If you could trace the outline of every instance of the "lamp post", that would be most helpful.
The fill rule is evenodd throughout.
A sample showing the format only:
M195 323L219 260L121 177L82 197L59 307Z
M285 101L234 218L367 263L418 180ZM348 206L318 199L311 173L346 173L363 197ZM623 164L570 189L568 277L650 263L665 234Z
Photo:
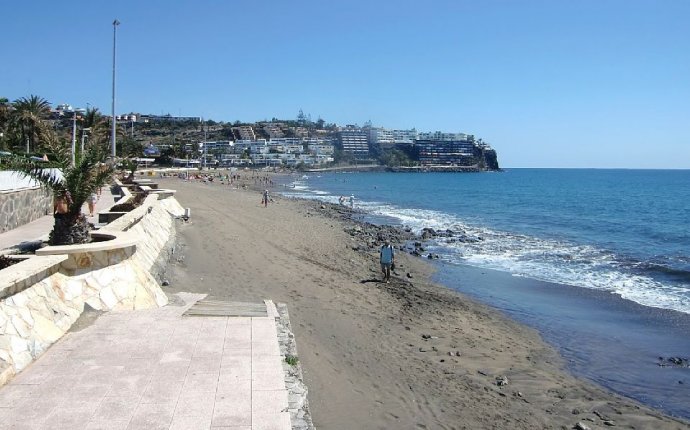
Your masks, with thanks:
M207 129L204 123L204 136L203 155L203 169L206 169L206 163L207 145Z
M71 166L74 167L75 165L76 139L76 127L77 113L84 112L84 110L82 109L73 109L73 128L72 132L71 153Z
M113 59L112 82L112 119L111 142L111 156L114 163L116 154L116 126L117 128L115 109L116 81L116 31L117 27L120 23L116 18L113 23Z
M85 136L86 132L90 132L92 130L89 128L84 128L82 129L81 144L81 152L83 155L85 143Z

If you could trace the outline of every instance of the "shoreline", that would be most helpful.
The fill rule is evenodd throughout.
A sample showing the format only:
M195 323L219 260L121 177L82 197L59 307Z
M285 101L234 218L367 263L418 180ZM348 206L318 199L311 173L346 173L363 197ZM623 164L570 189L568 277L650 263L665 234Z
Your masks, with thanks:
M687 401L690 396L687 362L681 358L690 348L690 342L686 335L690 330L690 315L674 310L648 307L607 292L514 276L509 273L466 265L449 265L441 263L445 270L438 272L433 278L444 285L494 308L520 323L538 330L542 338L556 349L566 362L569 371L621 395L633 398L648 405L656 405L656 409L668 414L686 419L690 416Z
M260 208L258 192L235 190L215 184L188 183L174 179L161 179L177 190L180 205L192 207L192 222L181 231L184 257L168 269L172 290L203 292L239 300L265 297L288 304L304 370L315 426L327 428L472 428L572 428L579 422L592 426L603 426L607 420L621 427L687 428L689 423L669 417L566 373L563 360L535 331L463 295L429 281L433 267L426 262L399 251L399 271L392 284L380 284L375 245L369 250L367 230L376 235L382 230L345 219L339 208L317 202L278 198L267 208ZM358 228L366 234L354 236L346 231ZM498 384L505 375L508 385ZM224 258L212 259L207 255L218 255Z

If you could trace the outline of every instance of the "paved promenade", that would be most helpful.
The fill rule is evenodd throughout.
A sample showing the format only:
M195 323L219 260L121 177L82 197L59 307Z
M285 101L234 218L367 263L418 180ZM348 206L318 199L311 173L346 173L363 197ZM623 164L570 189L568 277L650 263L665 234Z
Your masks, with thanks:
M276 326L277 311L270 301L266 302L266 316L207 316L183 315L192 305L205 296L182 293L171 298L170 304L162 308L139 311L111 311L99 315L91 325L78 321L81 330L67 333L33 363L0 389L0 429L143 429L182 429L291 430L288 397ZM0 235L0 250L45 238L53 227L53 217L50 215ZM104 195L96 205L96 212L108 209L113 203L112 196Z
M183 312L203 296L181 293L171 304L163 308L145 311L114 311L103 314L90 326L78 332L68 333L35 362L0 390L0 429L232 429L236 430L291 429L290 417L275 323L275 307L268 301L268 317L218 317L182 316Z
M48 235L52 229L54 224L54 217L51 215L46 215L30 223L18 227L14 229L0 234L0 251L20 244L23 242L32 242L43 238L47 240ZM114 205L114 200L115 196L111 195L108 191L104 190L103 194L97 202L95 206L95 217L88 217L88 207L85 203L82 209L82 213L86 215L89 222L94 223L98 223L98 212L107 210Z

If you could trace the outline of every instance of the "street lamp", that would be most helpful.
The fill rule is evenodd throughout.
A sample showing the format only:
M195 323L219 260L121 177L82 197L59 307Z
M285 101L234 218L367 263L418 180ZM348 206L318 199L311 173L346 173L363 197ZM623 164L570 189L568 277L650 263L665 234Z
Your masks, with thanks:
M71 166L74 167L75 165L76 137L76 125L77 113L83 113L85 109L81 109L77 108L72 110L73 116L73 128L72 132L71 155Z
M116 155L116 126L117 128L115 109L116 80L116 31L117 27L120 23L116 18L113 23L113 60L112 83L112 119L111 142L111 155L114 163Z
M204 129L204 136L203 155L203 169L207 168L206 167L207 144L207 126L205 126Z
M85 143L85 136L86 132L90 132L91 130L91 128L84 128L82 129L81 144L81 152L83 155Z

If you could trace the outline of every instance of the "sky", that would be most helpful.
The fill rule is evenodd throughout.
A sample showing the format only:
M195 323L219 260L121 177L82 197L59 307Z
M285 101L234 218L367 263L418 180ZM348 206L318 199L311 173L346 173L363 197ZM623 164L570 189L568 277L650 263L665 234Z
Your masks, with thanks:
M217 121L256 121L274 118L295 119L300 109L313 118L344 125L371 122L375 126L423 131L464 132L485 140L497 150L501 167L656 168L690 168L690 0L472 0L264 1L236 0L73 2L1 0L3 34L0 38L0 96L13 100L36 93L55 105L66 102L75 107L95 106L110 116L113 61L113 20L117 18L116 112L198 116Z

